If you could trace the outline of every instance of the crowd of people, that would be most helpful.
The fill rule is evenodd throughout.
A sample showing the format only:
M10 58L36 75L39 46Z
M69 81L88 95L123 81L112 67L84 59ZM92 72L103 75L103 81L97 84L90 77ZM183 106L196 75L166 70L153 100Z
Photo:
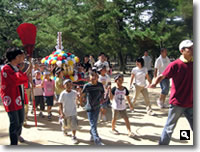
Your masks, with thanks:
M21 50L17 48L12 48L7 50L6 55L7 62L1 68L1 98L10 121L9 133L10 137L11 145L17 145L18 141L22 142L25 140L21 137L22 125L27 126L28 109L32 109L30 113L34 113L34 105L38 112L38 116L49 121L52 121L52 108L56 102L59 106L59 120L62 131L66 135L72 130L72 140L75 145L79 142L76 136L76 132L78 128L77 109L80 105L86 111L91 129L90 130L91 140L96 145L104 145L97 131L97 124L101 121L107 121L106 113L108 108L112 108L112 126L111 130L113 134L118 135L119 131L115 128L118 115L124 119L126 127L128 131L127 135L134 138L135 134L131 130L131 128L127 113L127 101L131 111L134 112L136 100L141 92L144 97L146 107L146 113L151 116L156 116L152 109L148 91L148 88L155 88L158 83L160 83L161 91L157 104L159 108L169 108L168 119L159 142L160 145L165 144L169 144L171 136L179 118L184 114L189 122L193 130L193 42L190 40L185 40L180 43L179 48L181 55L177 60L171 62L167 56L167 48L161 48L160 55L156 60L153 68L152 58L148 54L146 50L143 57L139 57L136 61L136 65L131 72L130 89L123 85L124 78L123 74L118 73L114 75L115 87L111 87L112 67L107 56L103 53L99 54L97 63L92 55L85 55L83 62L77 64L74 68L74 73L76 73L79 81L74 82L68 78L64 78L64 69L61 67L47 66L37 61L31 62L25 59L25 53ZM169 102L169 107L165 103L165 99L169 92L170 84L169 79L172 79L172 85ZM131 99L129 91L135 87L133 98ZM45 117L45 109L47 109L47 114Z

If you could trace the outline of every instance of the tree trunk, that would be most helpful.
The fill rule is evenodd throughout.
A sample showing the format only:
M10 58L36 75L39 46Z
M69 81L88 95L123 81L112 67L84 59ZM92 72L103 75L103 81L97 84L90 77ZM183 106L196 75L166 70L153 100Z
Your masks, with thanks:
M120 71L123 71L123 74L125 74L125 68L123 56L122 52L121 51L118 53L120 64Z

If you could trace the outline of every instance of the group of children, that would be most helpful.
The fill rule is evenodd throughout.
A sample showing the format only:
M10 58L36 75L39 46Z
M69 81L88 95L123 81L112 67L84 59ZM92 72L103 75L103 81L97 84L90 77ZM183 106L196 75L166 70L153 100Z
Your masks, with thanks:
M40 111L39 116L44 118L43 112L45 108L45 103L47 106L48 120L51 121L52 117L51 109L54 104L54 99L59 105L59 121L61 125L61 128L66 136L69 130L73 131L72 132L72 140L74 144L78 143L76 136L76 131L78 127L77 112L77 108L80 105L86 110L90 124L91 128L90 132L91 136L91 141L98 145L102 145L103 144L97 132L97 126L98 122L103 121L107 121L107 108L112 108L112 133L116 135L120 134L116 127L116 121L119 115L124 119L126 127L128 131L128 136L133 137L135 133L132 133L126 110L126 101L127 99L130 110L134 111L134 106L137 97L140 92L145 96L145 99L147 107L147 114L153 115L150 104L148 99L148 92L144 95L144 91L148 89L145 88L146 84L144 83L144 85L140 91L136 91L137 96L134 97L131 102L129 95L129 92L127 88L122 85L124 80L122 74L117 74L114 78L116 85L115 87L111 88L111 78L110 78L107 65L103 62L97 66L92 68L88 66L89 61L85 59L85 67L89 67L87 73L84 69L84 64L80 64L77 66L77 70L75 70L79 80L87 80L87 83L81 81L77 82L73 82L69 79L63 79L63 69L59 67L54 68L53 72L56 78L53 81L50 77L52 72L44 71L42 73L38 70L34 70L34 79L33 79L36 108L40 105ZM136 62L137 67L132 70L132 74L131 85L134 77L136 84L138 83L137 78L144 75L144 81L145 80L146 72L140 72L143 65L144 63ZM137 68L140 64L141 68ZM85 79L86 75L88 79ZM43 77L43 80L40 78Z

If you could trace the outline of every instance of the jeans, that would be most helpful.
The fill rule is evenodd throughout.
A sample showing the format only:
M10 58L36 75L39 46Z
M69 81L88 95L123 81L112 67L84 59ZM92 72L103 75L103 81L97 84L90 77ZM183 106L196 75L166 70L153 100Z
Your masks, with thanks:
M178 106L172 105L171 103L168 114L168 118L165 126L162 133L159 143L159 145L168 145L169 143L173 132L178 120L182 115L183 114L184 114L189 123L192 130L193 130L193 108L186 108Z
M95 144L97 144L101 142L101 140L97 132L97 123L100 110L100 108L96 108L98 109L92 110L87 112L88 117L91 128L90 133L93 139Z
M169 79L163 79L160 83L161 90L161 94L166 95L168 95L169 91L169 82L170 84Z
M17 145L18 143L18 139L21 134L23 124L24 118L24 106L22 109L15 111L8 112L8 114L10 122L9 133L11 144L12 145Z

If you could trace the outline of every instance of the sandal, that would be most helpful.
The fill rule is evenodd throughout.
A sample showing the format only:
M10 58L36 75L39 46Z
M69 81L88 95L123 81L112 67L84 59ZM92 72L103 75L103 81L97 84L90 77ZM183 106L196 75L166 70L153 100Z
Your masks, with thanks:
M132 138L136 135L134 133L130 132L128 133L128 137Z
M111 131L113 132L112 133L116 135L119 135L119 132L115 129Z

